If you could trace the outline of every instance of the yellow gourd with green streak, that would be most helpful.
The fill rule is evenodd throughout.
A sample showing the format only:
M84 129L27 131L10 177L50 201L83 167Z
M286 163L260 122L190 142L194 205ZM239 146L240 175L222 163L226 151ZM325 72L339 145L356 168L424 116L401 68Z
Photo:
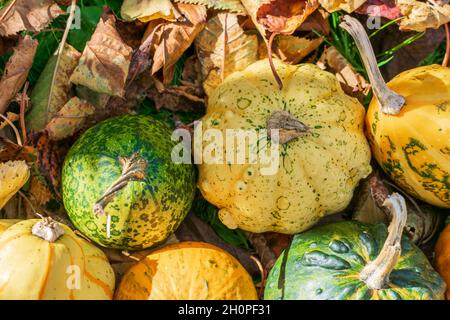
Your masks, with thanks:
M220 208L219 217L229 228L240 228L253 232L273 231L290 234L298 233L314 225L321 217L341 211L347 206L360 179L365 177L371 172L370 161L370 149L363 133L364 109L356 99L346 95L341 88L335 76L311 64L289 65L275 59L275 66L284 86L283 90L278 89L267 59L252 64L244 70L230 75L210 96L206 114L202 121L202 131L206 133L208 129L218 129L226 136L227 129L239 129L259 132L263 129L271 130L266 139L246 145L247 153L265 143L269 149L270 144L279 142L279 152L274 159L279 162L274 174L263 174L261 169L271 167L260 162L243 164L227 163L212 164L205 161L199 165L199 188L207 200ZM236 149L225 148L223 158L235 157ZM273 130L278 128L279 140L271 139ZM203 151L209 148L205 141ZM199 125L194 133L199 134ZM198 148L194 148L198 159Z

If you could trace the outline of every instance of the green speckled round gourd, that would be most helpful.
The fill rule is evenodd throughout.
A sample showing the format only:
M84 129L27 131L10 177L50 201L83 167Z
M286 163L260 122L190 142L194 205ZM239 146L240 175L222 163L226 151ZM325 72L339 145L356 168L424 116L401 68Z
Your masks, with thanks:
M122 116L104 121L86 131L72 147L66 157L62 172L62 187L64 204L71 220L78 229L92 240L106 247L135 250L149 247L166 239L179 225L189 210L195 194L195 170L193 165L181 164L174 164L171 159L171 152L176 143L171 140L171 130L163 123L148 116Z
M288 300L427 300L444 299L445 285L442 279L432 267L425 256L406 236L402 236L402 231L406 222L406 207L402 197L395 193L385 203L390 207L394 218L387 231L384 224L369 225L354 221L337 222L319 227L295 236L291 244L277 260L268 277L263 298L269 300L281 299Z

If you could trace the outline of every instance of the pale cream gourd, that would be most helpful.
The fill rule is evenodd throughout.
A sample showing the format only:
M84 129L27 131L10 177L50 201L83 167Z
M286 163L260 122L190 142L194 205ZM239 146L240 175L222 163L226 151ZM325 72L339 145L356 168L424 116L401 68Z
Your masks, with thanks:
M371 172L369 147L363 133L364 108L356 99L346 95L341 88L335 76L311 64L287 65L275 59L275 67L283 83L283 89L279 90L267 59L252 64L244 70L230 75L212 94L208 102L207 113L202 120L201 130L204 134L209 129L218 129L226 136L225 129L249 129L261 131L271 122L271 129L280 129L280 150L278 171L271 175L262 175L260 168L269 166L260 163L248 164L235 164L223 162L216 164L205 163L199 164L199 188L207 200L220 208L219 216L223 223L232 229L238 227L251 232L261 232L272 231L290 234L298 233L314 225L321 217L343 210L351 200L354 189L360 179L365 177ZM194 138L194 151L197 158L208 150L209 141L203 141L203 149L198 148L201 127L197 125ZM227 152L237 152L226 148L225 142L223 159L227 159ZM252 145L246 147L248 151L257 147Z

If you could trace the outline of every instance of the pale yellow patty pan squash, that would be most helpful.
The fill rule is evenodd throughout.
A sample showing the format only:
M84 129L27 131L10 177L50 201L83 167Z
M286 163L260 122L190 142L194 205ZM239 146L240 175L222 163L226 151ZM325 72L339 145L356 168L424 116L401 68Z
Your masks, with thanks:
M25 300L108 300L112 299L115 282L115 276L112 268L103 252L99 249L85 240L80 238L68 227L54 221L49 218L24 220L14 224L5 230L0 236L0 300L10 299Z
M239 228L253 232L264 232L271 231L293 234L306 230L317 222L321 217L341 211L349 204L355 187L359 181L370 173L370 149L363 133L365 110L356 99L346 95L341 88L335 76L311 64L287 65L275 59L275 65L284 85L280 92L275 81L267 60L261 60L251 65L244 70L230 75L212 94L208 102L207 113L202 120L202 132L212 128L221 130L225 137L225 129L249 129L258 130L267 128L268 120L281 111L287 112L292 116L291 123L297 121L309 128L295 139L288 141L280 146L278 173L271 175L263 175L260 169L268 166L259 162L251 164L239 164L227 163L213 164L199 163L199 188L207 200L220 208L219 215L222 222L230 228ZM197 158L199 152L195 145L199 141L194 139L194 150ZM224 159L227 153L235 151L224 147ZM280 129L288 129L288 126L279 125ZM209 144L204 138L203 147ZM199 136L197 124L195 135Z

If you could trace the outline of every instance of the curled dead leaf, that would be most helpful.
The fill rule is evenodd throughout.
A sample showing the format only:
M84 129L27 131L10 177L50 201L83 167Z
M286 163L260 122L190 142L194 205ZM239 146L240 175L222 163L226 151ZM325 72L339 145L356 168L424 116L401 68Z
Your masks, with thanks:
M27 31L38 32L45 28L53 19L64 13L58 5L53 0L19 0L15 1L11 1L9 5L0 10L0 18L0 35L5 36L13 35L21 31Z
M319 2L316 0L269 0L271 1L264 0L260 0L261 3L256 13L256 20L263 25L266 30L277 33L286 34L292 34L306 19L310 15L319 7Z
M32 66L38 43L38 42L27 35L23 38L20 38L18 46L14 50L13 54L6 64L5 71L0 82L0 113L5 113L11 100L15 98L17 94L22 87L26 80L29 72Z
M48 187L47 186L45 181L43 181L42 177L41 179L37 176L32 176L30 180L30 188L29 192L32 198L32 201L36 203L36 205L40 207L44 207L53 197L52 193Z
M1 137L0 138L0 162L12 161L17 160L24 160L29 163L31 163L35 161L37 157L37 151L34 147L28 146L22 146L11 141L11 140Z
M282 35L277 38L276 43L276 51L282 60L289 63L296 64L300 62L304 58L319 47L323 40L322 38L315 38L309 39L305 37L300 37L289 35Z
M198 57L202 67L203 83L204 90L208 95L230 74L236 71L240 71L244 69L249 65L258 60L258 38L256 34L246 34L239 24L237 15L226 13L220 13L208 21L205 27L195 41Z
M321 6L329 12L333 12L341 10L343 10L349 13L353 12L366 2L366 0L317 0L319 1Z
M397 0L397 5L400 9L401 14L405 17L400 22L400 30L410 30L420 32L424 31L428 28L432 28L434 29L438 28L442 25L450 22L450 4L439 4L434 1L422 2L414 0Z
M52 119L46 126L46 130L48 133L51 140L61 140L68 137L72 136L76 132L81 129L84 125L87 117L91 115L95 112L95 107L85 101L80 99L77 97L73 97L68 101Z
M173 21L182 20L183 16L173 4L170 0L124 0L121 9L121 15L125 20L130 21L138 19L143 22L148 22L152 20L160 19L164 19L169 21Z
M76 84L85 86L94 91L120 97L124 96L125 87L132 55L132 48L125 43L120 36L115 27L115 23L116 19L113 14L104 14L100 20L94 33L91 38L87 43L78 65L72 75L70 81Z
M7 203L9 199L21 189L23 185L27 182L30 175L30 170L28 166L25 161L9 161L4 163L0 163L0 209Z
M173 71L173 67L182 55L190 46L196 37L204 27L206 20L206 9L204 6L187 4L174 4L185 16L185 21L179 22L164 22L150 23L147 32L148 38L154 34L152 47L154 47L153 62L151 73L154 74L163 68L164 82L167 83L172 80Z
M325 49L317 64L323 69L328 70L335 74L343 90L349 95L357 98L362 102L370 89L370 84L366 81L364 77L357 72L355 70L347 60L340 54L336 48L331 46Z

